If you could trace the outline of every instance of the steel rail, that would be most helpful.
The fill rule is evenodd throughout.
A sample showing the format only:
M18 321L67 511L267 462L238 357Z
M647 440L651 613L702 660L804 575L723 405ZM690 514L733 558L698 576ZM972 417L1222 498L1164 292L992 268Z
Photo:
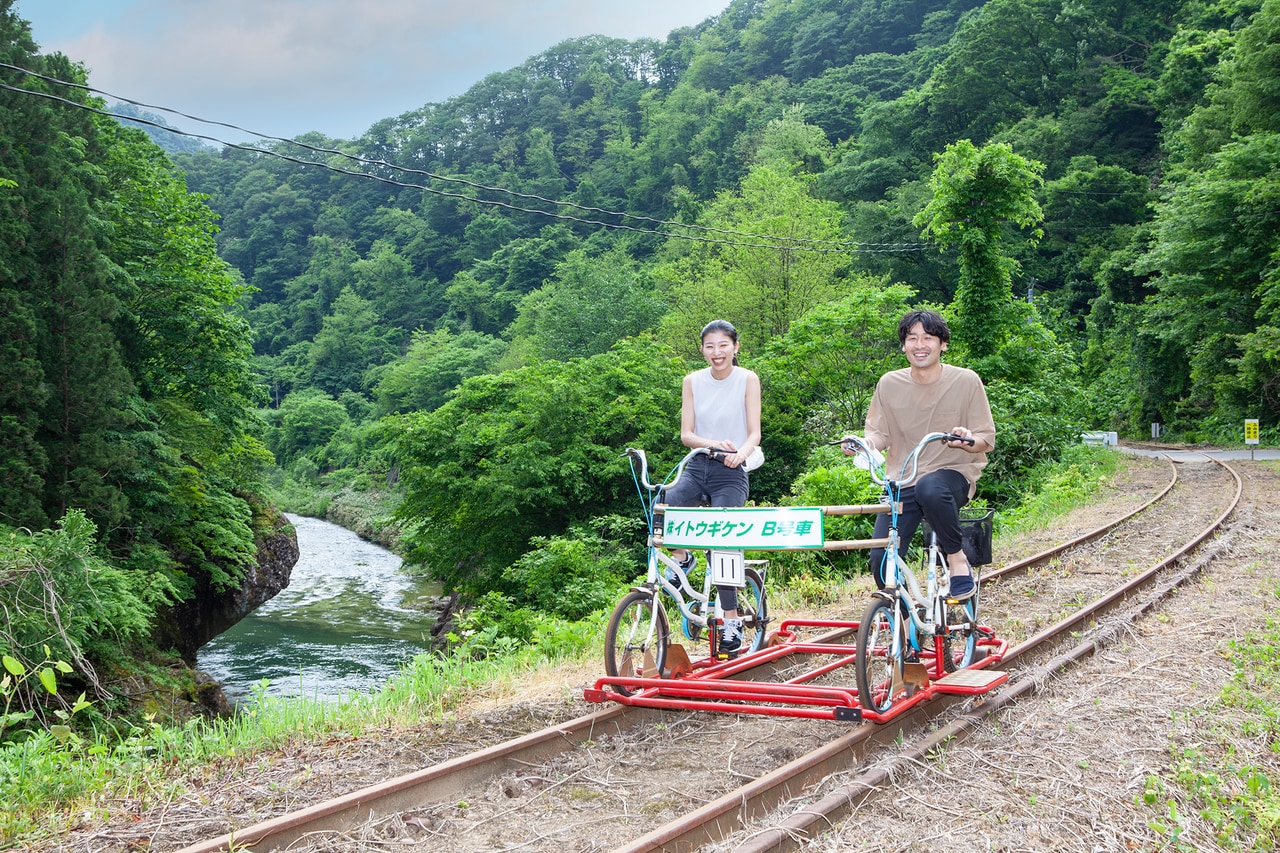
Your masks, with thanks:
M781 805L794 792L806 790L835 772L855 766L890 727L889 741L917 732L924 723L938 720L961 698L941 697L895 726L864 725L827 746L706 805L682 819L667 824L613 853L640 853L657 850L692 850L723 838ZM848 815L854 807L913 761L918 761L942 744L967 736L982 722L1020 698L1038 692L1043 681L1029 669L1015 675L1006 686L981 703L922 738L886 764L862 772L855 779L735 848L735 853L771 853L798 849L801 841L815 836ZM1084 619L1113 609L1216 533L1238 506L1244 490L1240 475L1222 461L1207 456L1234 479L1235 491L1223 513L1173 554L1111 592L1010 650L1001 665L1068 635ZM1202 571L1202 563L1181 571L1144 600L1127 622L1148 611ZM1085 641L1035 671L1058 672L1096 652L1111 635L1105 634Z
M187 846L177 853L222 853L226 851L265 851L286 849L316 832L346 830L379 816L412 809L426 802L449 798L469 785L523 764L540 761L599 735L603 731L624 731L663 713L655 709L618 705L389 780ZM662 850L692 850L704 843L718 840L745 820L761 814L836 771L848 768L871 748L909 736L926 721L969 697L942 695L928 705L909 710L886 724L868 723L836 739L824 747L698 809L680 820L659 828L619 851ZM1171 459L1172 478L1161 492L1130 513L1060 545L992 572L984 581L1028 567L1101 536L1166 497L1178 479ZM833 642L850 632L839 629L814 641Z

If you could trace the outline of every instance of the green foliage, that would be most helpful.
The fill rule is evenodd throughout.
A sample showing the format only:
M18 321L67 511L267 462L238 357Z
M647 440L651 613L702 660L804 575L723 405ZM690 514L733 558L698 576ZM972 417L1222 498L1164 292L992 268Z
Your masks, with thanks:
M570 620L581 619L593 612L611 607L626 582L642 571L644 563L634 543L643 542L646 533L643 519L614 517L610 527L630 535L627 542L604 539L599 530L602 520L594 520L591 525L574 526L565 536L532 537L529 550L503 572L503 579L515 592L515 600L540 612Z
M483 595L474 607L455 618L455 629L450 635L451 655L478 660L526 657L530 655L539 660L556 660L584 652L595 639L595 628L585 622L567 622L559 617L539 612L533 608L518 606L507 596L491 591Z
M634 260L619 247L599 257L590 257L582 250L574 250L557 266L553 279L521 299L518 316L508 331L515 351L525 360L544 358L563 360L575 357L587 357L607 352L617 341L652 329L662 315L664 306L645 275L641 274Z
M322 449L343 429L350 424L350 417L345 407L323 390L313 388L293 392L284 399L277 411L270 416L267 443L280 465L286 465L302 455Z
M1157 289L1142 319L1151 335L1178 356L1168 365L1186 392L1173 407L1161 405L1166 422L1186 421L1216 409L1223 417L1263 416L1270 424L1280 419L1274 388L1275 376L1257 368L1269 358L1257 345L1269 336L1260 326L1271 325L1271 313L1263 308L1261 296L1276 286L1275 254L1280 248L1280 207L1280 133L1258 133L1224 147L1207 159L1207 169L1183 176L1158 208L1152 248L1139 262L1139 269L1158 275ZM1237 365L1237 370L1223 371L1223 364Z
M770 165L754 166L737 191L723 191L698 219L698 226L733 237L696 243L682 256L658 268L655 274L663 283L671 308L663 324L665 338L678 346L697 341L700 328L709 320L719 317L729 319L739 331L745 351L751 351L786 333L791 324L816 306L839 295L837 284L847 264L837 251L821 252L839 239L842 215L837 205L817 199L809 192L813 180Z
M333 302L330 313L324 318L308 352L309 379L313 387L338 397L343 391L362 389L366 372L389 361L396 350L400 335L385 329L378 310L373 303L362 297L351 288L344 288Z
M621 453L627 446L640 446L657 454L672 454L677 446L679 390L684 365L652 341L637 339L621 343L608 353L567 362L542 362L494 376L474 377L464 382L451 400L434 412L403 415L390 423L390 438L401 467L405 498L398 511L413 557L448 587L479 591L496 588L503 569L520 557L533 537L562 534L571 524L607 513L632 515L635 499Z
M816 306L791 325L787 333L767 346L756 366L772 397L782 397L788 406L807 412L806 430L811 441L832 440L852 430L860 430L876 384L882 373L901 365L901 351L897 341L897 323L908 308L911 291L903 286L888 286L863 279L854 279L843 297Z
M374 391L378 415L397 414L415 411L431 411L442 406L454 388L470 377L493 372L506 349L504 341L476 332L453 333L442 329L434 332L416 331L405 355L378 372Z
M1105 490L1118 467L1118 454L1110 449L1076 443L1064 447L1060 458L1039 463L1021 478L1023 489L1019 500L1002 506L996 518L1000 532L1012 532L1041 528L1073 509L1086 503Z
M1224 729L1215 737L1189 745L1171 744L1173 767L1170 778L1150 777L1138 805L1164 814L1151 818L1148 825L1168 840L1180 844L1185 840L1198 849L1206 845L1196 842L1197 827L1185 818L1179 819L1178 802L1207 825L1215 845L1228 849L1274 850L1280 841L1280 793L1272 784L1273 747L1280 730L1280 624L1269 618L1264 627L1228 642L1229 654L1235 665L1235 673L1218 698L1219 709L1231 709L1231 731ZM1256 755L1240 750L1241 733L1262 752Z
M880 488L874 484L867 472L857 467L836 448L823 446L814 450L806 470L794 483L790 494L780 503L793 506L832 506L856 504L876 504L880 498ZM832 571L847 577L867 570L866 551L832 551L770 554L770 576L785 584L804 583L800 578L827 577ZM824 517L824 537L829 541L871 538L874 516L866 515Z
M999 505L1016 500L1028 488L1028 479L1038 467L1057 461L1065 448L1077 442L1083 424L1073 410L1073 402L1050 382L1028 387L1000 380L987 383L987 393L997 427L997 445L978 484L979 493Z
M1018 156L1007 143L995 143L979 148L967 139L949 145L937 158L937 165L930 181L933 198L914 220L926 237L934 237L945 247L955 248L959 252L960 280L952 313L955 321L954 340L978 358L991 354L1002 345L1012 323L1009 309L1010 285L1018 264L1002 247L1002 226L1007 223L1034 230L1034 238L1041 236L1042 209L1036 198L1045 165Z
M83 701L68 704L59 696L55 670L99 690L91 660L120 656L120 643L144 638L150 633L155 591L140 589L146 575L121 569L102 557L93 523L77 510L67 513L59 528L30 534L9 530L0 546L0 610L5 615L0 625L0 645L7 674L4 685L5 713L0 731L31 720L46 721L50 715L61 717L81 709ZM43 693L31 680L34 676Z

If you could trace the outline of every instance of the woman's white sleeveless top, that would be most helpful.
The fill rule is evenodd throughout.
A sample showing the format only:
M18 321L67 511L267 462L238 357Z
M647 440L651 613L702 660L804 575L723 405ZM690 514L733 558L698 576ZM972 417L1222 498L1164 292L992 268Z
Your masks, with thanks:
M741 448L748 436L745 401L748 371L735 365L729 376L722 380L714 379L709 367L693 373L691 377L695 419L695 433L707 439L732 441L736 447Z

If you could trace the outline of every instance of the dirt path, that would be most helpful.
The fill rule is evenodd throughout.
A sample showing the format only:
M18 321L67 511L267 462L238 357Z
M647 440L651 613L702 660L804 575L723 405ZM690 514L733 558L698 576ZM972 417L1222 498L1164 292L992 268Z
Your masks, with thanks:
M891 795L873 798L840 827L802 849L809 851L897 851L946 845L948 849L1007 851L1239 850L1253 847L1246 831L1221 840L1180 788L1169 784L1181 768L1208 771L1218 764L1260 767L1272 781L1280 778L1280 756L1264 738L1250 735L1248 711L1221 708L1217 698L1236 672L1232 643L1277 619L1280 565L1274 558L1280 544L1280 470L1275 464L1234 462L1244 480L1243 504L1223 535L1197 555L1204 564L1202 579L1152 616L1133 625L1124 641L1049 682L1033 699L1009 709L972 738L935 754L932 760L895 779ZM1225 784L1238 790L1242 783L1228 779Z

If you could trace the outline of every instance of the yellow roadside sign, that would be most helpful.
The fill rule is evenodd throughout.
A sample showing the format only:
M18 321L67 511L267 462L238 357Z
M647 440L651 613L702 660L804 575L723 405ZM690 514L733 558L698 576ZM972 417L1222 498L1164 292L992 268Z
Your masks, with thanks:
M1245 433L1245 444L1259 444L1260 437L1259 424L1259 419L1246 419L1244 423Z

